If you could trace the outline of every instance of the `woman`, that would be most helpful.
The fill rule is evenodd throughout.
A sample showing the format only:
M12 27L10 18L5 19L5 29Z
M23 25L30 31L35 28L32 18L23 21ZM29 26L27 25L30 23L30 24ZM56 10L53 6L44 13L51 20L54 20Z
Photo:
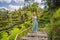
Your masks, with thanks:
M35 11L32 16L33 27L32 28L32 32L37 32L38 30L38 24L37 19Z

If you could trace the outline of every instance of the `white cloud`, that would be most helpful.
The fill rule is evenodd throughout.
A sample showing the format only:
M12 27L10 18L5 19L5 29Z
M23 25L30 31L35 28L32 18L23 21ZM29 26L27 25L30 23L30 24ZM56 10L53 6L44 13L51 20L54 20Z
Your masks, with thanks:
M20 2L24 2L24 0L13 0L17 3Z
M43 10L45 6L41 6L41 7Z
M39 7L42 9L44 9L45 5L40 5Z
M35 2L41 3L45 3L47 1L45 0L35 0Z
M0 2L5 2L9 3L13 0L0 0Z
M10 0L5 0L5 2L10 3L12 1Z
M42 0L36 0L34 1L40 3Z
M0 7L0 9L5 9L11 12L11 11L18 10L20 7L22 9L23 6L19 6L9 5L8 8L3 6L4 7Z
M9 5L9 10L11 11L18 10L18 9L23 7L24 6L19 6Z

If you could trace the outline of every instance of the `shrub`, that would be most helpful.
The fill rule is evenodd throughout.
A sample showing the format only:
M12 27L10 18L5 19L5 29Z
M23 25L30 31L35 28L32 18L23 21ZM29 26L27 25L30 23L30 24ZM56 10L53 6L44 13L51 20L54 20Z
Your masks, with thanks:
M8 40L8 33L5 31L1 31L1 40Z
M11 35L9 36L9 40L14 40L17 33L21 31L16 27L12 29L14 30L11 31Z

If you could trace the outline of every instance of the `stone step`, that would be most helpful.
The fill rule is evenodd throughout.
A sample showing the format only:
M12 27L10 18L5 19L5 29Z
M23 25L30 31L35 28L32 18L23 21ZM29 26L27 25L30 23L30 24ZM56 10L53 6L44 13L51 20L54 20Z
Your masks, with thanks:
M46 34L47 36L47 33L43 32L32 32L27 34Z
M38 32L36 33L28 33L27 36L30 37L38 37L36 36L41 37L45 37L46 38L47 37L47 33Z
M29 33L24 37L20 40L48 40L48 38L47 33L43 32L31 32Z
M49 40L47 38L43 38L33 37L24 37L20 40Z

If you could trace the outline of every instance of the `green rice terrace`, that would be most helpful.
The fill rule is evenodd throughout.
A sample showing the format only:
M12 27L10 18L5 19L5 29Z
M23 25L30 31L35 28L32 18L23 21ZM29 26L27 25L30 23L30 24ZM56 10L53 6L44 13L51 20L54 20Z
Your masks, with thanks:
M47 3L46 4L48 5L48 9L46 5L44 8L45 9L42 9L38 7L38 3L34 3L31 5L25 6L21 9L10 12L7 10L3 9L3 12L0 8L0 40L60 40L60 7L57 3L56 5L56 1L54 5L54 2L50 3L52 2L47 0ZM36 12L37 16L38 24L38 32L34 33L30 32L32 31L32 13L35 12Z

